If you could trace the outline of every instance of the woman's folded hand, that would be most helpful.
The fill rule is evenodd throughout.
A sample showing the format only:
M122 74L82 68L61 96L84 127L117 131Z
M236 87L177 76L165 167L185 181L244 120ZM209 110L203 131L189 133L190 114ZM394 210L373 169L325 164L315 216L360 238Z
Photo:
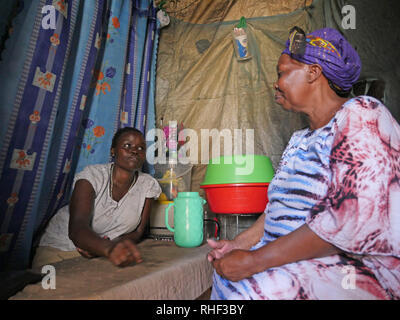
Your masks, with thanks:
M212 264L218 274L226 279L236 282L249 277L255 273L255 263L253 253L252 251L242 250L234 250L226 254L222 258L213 260Z
M226 254L237 248L237 247L236 243L232 240L224 240L216 241L211 239L207 239L208 244L213 250L208 253L207 257L208 261L212 262L216 259L220 259L221 258Z

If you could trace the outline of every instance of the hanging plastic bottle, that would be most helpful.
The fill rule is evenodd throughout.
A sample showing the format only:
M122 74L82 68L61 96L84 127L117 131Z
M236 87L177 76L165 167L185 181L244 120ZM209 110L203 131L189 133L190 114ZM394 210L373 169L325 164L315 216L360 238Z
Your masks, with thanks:
M250 59L252 57L249 50L247 33L246 32L247 26L246 21L244 17L241 17L239 24L234 28L232 32L235 51L236 56L239 61L246 60Z

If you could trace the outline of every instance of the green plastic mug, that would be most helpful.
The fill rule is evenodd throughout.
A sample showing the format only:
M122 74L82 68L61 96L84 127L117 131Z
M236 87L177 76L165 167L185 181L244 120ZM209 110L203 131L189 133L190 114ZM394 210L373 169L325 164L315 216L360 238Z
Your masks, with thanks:
M199 194L198 192L179 192L172 204L171 202L165 210L165 224L168 229L169 230L174 233L174 240L177 245L183 247L196 247L202 244L203 240L203 205L207 202ZM174 205L174 228L169 227L168 216L169 209Z

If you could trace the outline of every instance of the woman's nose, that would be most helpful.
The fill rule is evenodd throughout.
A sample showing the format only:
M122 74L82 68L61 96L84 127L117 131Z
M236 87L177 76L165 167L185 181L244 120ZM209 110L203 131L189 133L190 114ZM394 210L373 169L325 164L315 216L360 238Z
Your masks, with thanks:
M278 85L276 80L273 84L273 88L276 90L278 90L279 86L278 88Z

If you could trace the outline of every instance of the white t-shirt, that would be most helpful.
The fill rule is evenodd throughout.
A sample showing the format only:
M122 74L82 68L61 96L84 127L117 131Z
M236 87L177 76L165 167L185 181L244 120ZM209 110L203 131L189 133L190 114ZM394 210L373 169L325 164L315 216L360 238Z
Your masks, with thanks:
M106 236L112 239L135 230L141 221L141 215L146 198L158 198L161 193L161 189L157 181L150 175L145 173L139 172L138 178L136 182L120 201L116 201L111 198L110 191L111 163L105 164L90 165L75 176L73 187L78 180L84 179L90 182L95 192L95 199L93 215L91 225L94 231L102 237ZM77 249L69 238L68 234L69 214L69 209L68 205L61 208L50 221L40 241L39 246L49 246L57 248L64 251L71 251Z

